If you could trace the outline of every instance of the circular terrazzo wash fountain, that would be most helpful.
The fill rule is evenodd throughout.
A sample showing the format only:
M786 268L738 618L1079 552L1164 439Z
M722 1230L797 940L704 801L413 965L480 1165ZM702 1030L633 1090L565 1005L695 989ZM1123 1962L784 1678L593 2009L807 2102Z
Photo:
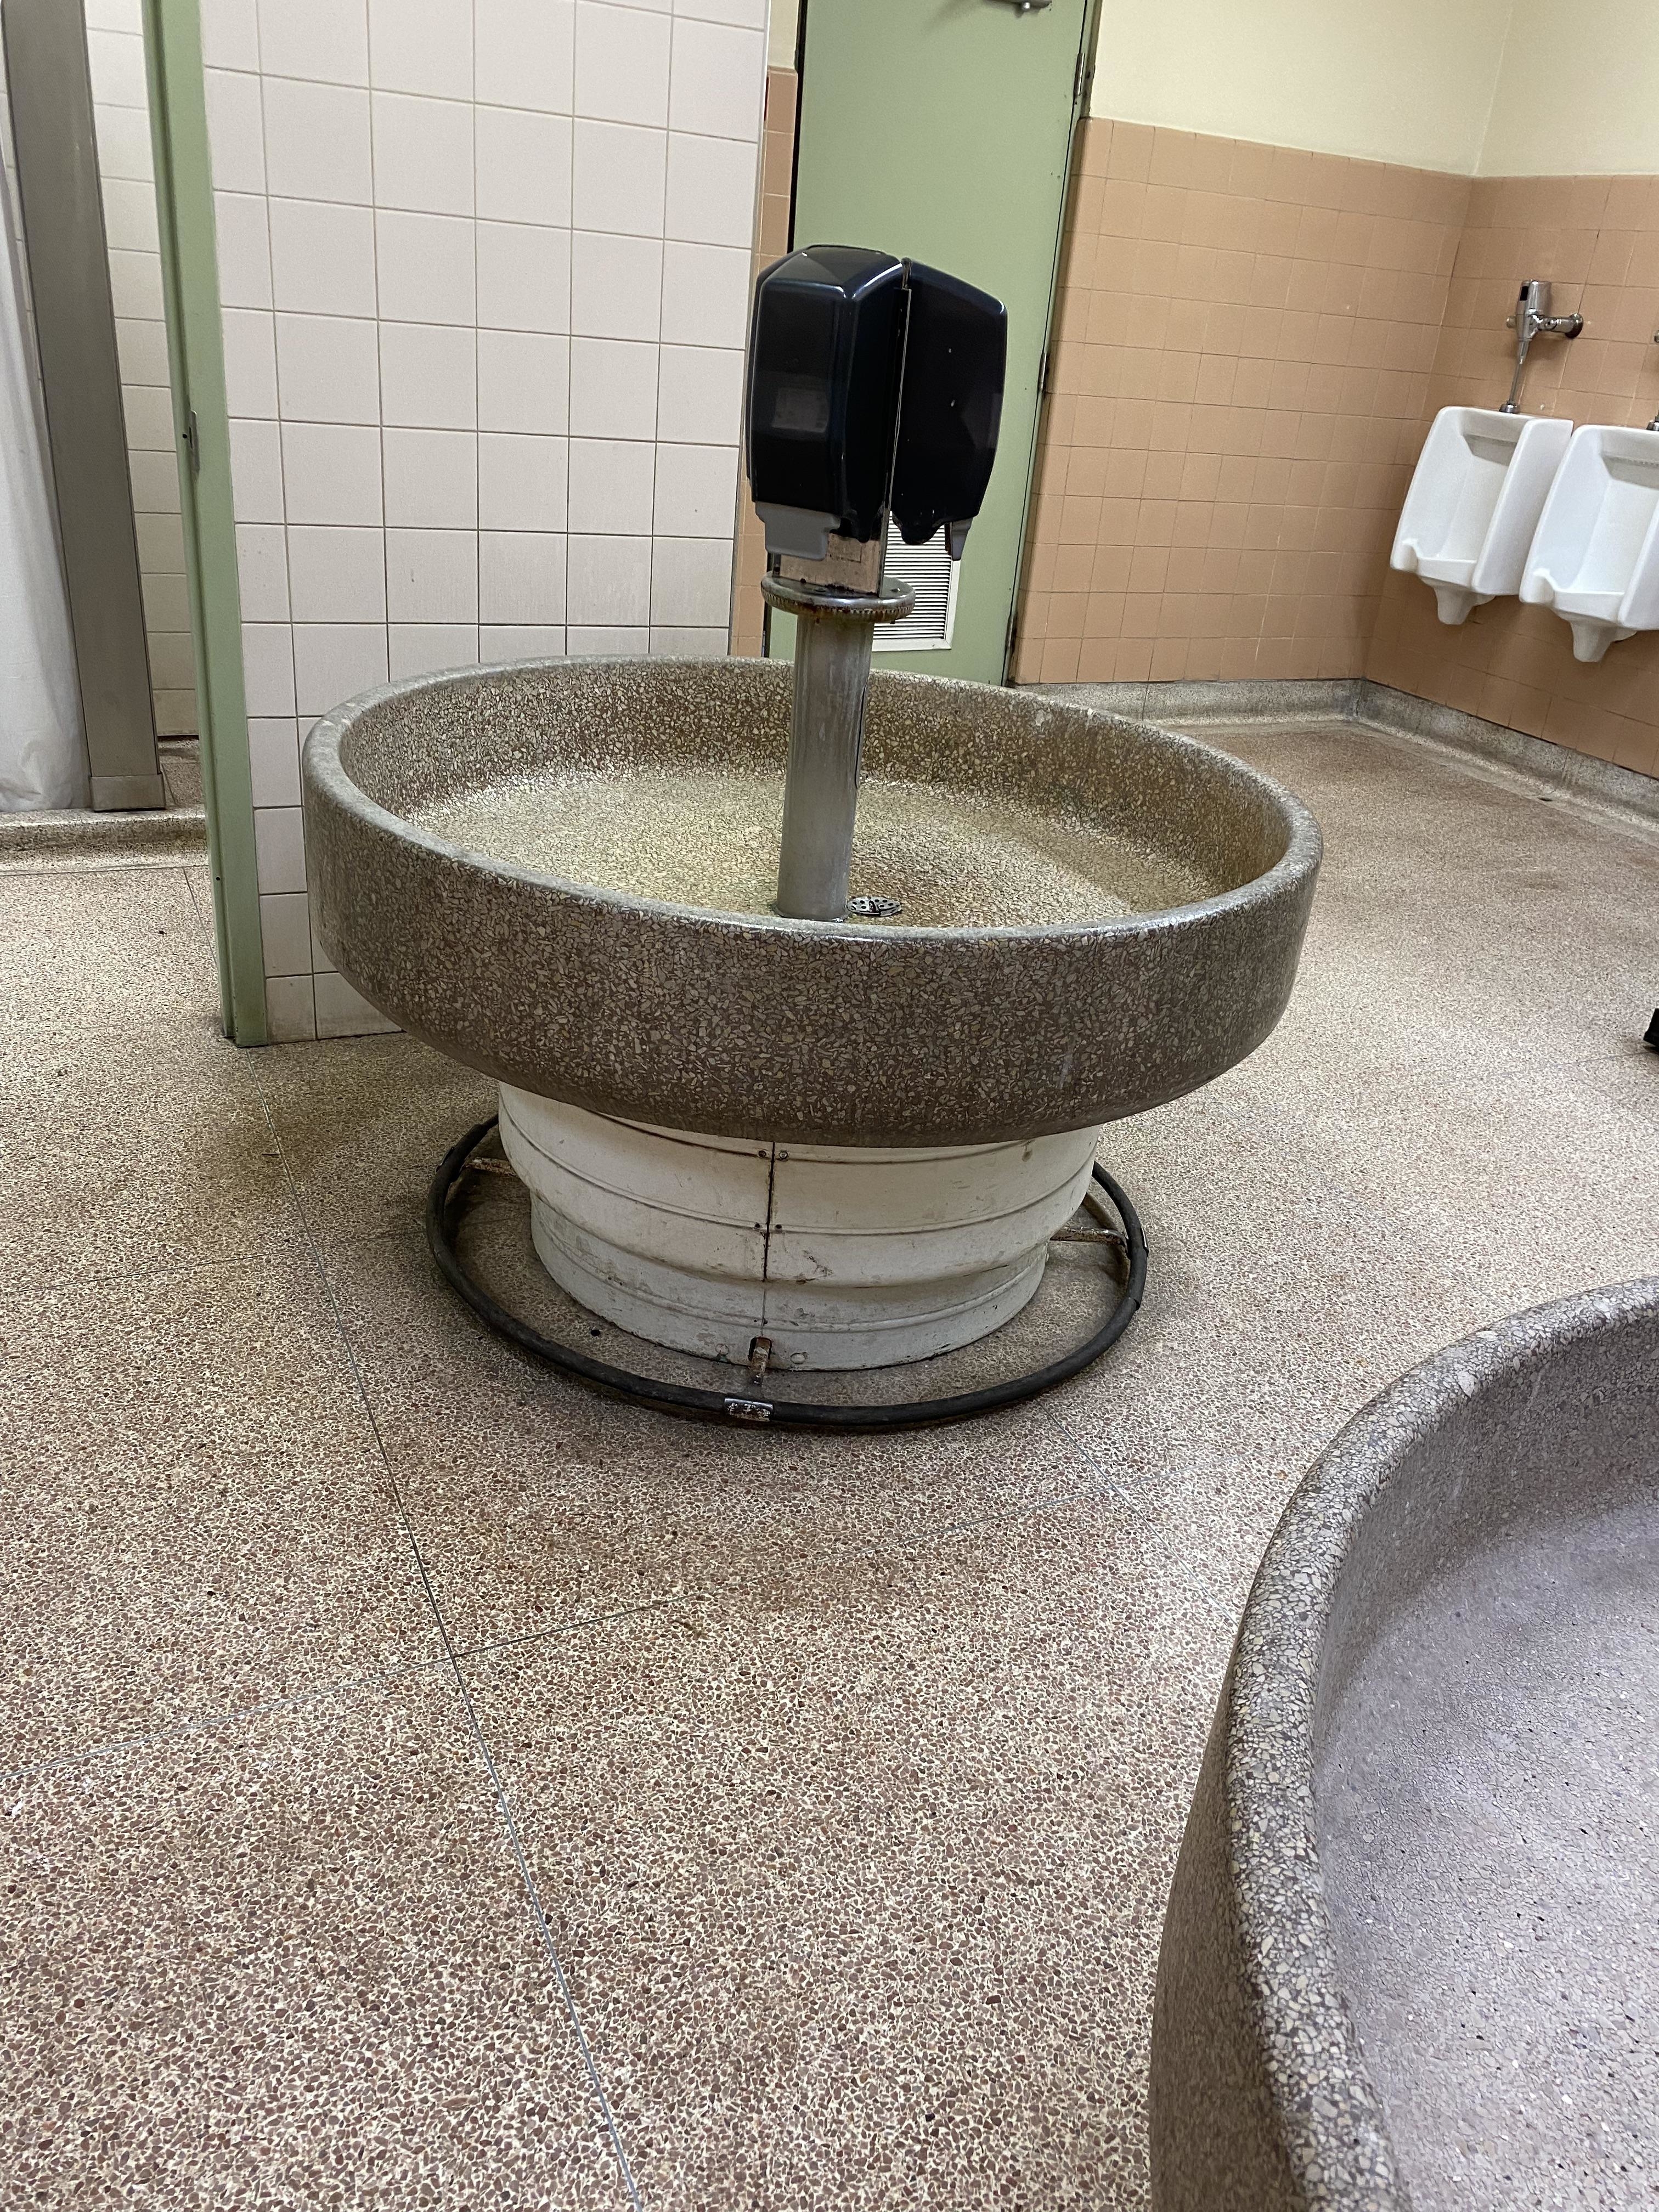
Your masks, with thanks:
M548 1272L587 1312L652 1343L745 1370L737 1389L662 1384L550 1343L470 1281L456 1255L453 1208L485 1125L457 1145L435 1185L428 1228L445 1272L489 1322L560 1367L674 1411L839 1427L957 1414L1031 1394L1099 1354L1138 1305L1146 1255L1132 1206L1095 1159L1102 1125L1190 1091L1245 1056L1273 1029L1291 988L1321 854L1317 826L1288 793L1190 739L1034 694L869 672L873 626L905 617L912 595L883 575L887 526L959 556L994 459L1005 338L1001 307L940 273L855 249L796 253L762 278L750 356L749 469L770 554L767 597L796 620L795 662L572 660L468 670L369 693L319 724L304 753L307 844L321 937L343 975L403 1027L501 1083L500 1140L532 1195L534 1246ZM875 1408L786 1401L772 1394L780 1370L874 1369L950 1352L1003 1328L1038 1292L1052 1240L1085 1202L1117 1211L1127 1284L1109 1321L1074 1352L996 1389Z
M1435 1356L1378 1398L1335 1441L1286 1509L1249 1597L1209 1742L1165 1919L1155 2010L1149 2112L1154 2212L1522 2212L1522 2207L1635 2212L1659 2191L1659 1278L1524 1313Z

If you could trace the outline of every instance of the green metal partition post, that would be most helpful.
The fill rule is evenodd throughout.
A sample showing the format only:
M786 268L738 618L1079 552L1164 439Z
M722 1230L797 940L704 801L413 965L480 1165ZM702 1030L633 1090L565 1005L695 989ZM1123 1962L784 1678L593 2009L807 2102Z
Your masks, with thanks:
M261 1045L267 1038L250 759L241 649L240 617L213 200L198 0L143 0L164 292L173 377L186 568L195 653L202 757L224 1029L240 1046Z

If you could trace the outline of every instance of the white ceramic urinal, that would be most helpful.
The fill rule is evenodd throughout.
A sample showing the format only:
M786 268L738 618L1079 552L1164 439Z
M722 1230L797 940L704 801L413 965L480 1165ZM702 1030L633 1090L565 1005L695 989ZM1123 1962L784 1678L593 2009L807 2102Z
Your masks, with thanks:
M1577 430L1540 519L1520 596L1526 602L1552 606L1571 626L1575 659L1583 662L1599 662L1611 643L1659 625L1659 554L1655 522L1659 517L1659 431L1589 424Z
M1571 422L1467 407L1449 407L1437 413L1422 451L1403 507L1390 560L1393 569L1417 574L1434 589L1441 622L1461 624L1474 607L1520 589L1535 526L1571 434Z

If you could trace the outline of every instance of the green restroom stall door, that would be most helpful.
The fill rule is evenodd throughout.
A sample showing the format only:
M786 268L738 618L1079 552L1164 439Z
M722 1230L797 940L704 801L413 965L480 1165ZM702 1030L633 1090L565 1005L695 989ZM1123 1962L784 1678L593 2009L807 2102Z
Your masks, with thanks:
M1074 120L1085 95L1096 0L1055 0L1021 13L1011 0L805 0L793 243L863 245L937 265L1001 298L1009 311L1007 377L997 459L986 502L967 539L950 647L878 653L876 666L1000 684L1007 664ZM773 615L770 651L788 653L793 624Z

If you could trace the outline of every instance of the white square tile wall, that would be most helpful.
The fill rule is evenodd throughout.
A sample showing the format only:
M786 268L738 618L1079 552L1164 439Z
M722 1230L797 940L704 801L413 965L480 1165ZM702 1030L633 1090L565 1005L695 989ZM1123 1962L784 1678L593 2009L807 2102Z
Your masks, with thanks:
M197 709L156 214L140 0L84 0L94 108L155 714L162 737L194 735ZM262 189L262 180L251 172L245 152L240 180L246 189ZM226 116L222 125L228 143L235 140L234 117Z
M726 650L738 478L740 398L766 67L767 0L202 0L270 1020L276 1038L346 1035L382 1026L319 950L306 902L298 750L316 716L366 684L459 664L569 653L719 654Z

